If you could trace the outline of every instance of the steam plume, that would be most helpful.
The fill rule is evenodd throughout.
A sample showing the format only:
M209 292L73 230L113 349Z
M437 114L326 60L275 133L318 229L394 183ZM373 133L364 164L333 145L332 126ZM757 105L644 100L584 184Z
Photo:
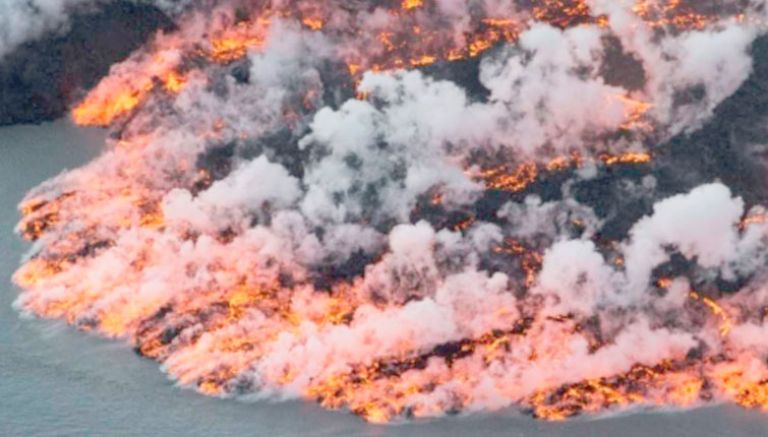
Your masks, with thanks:
M614 1L502 1L310 2L285 0L252 4L196 5L178 18L178 31L160 36L120 64L72 112L78 124L109 126L112 136L103 154L85 167L61 174L32 191L21 205L20 234L36 243L14 278L22 288L18 308L131 342L139 353L158 360L171 377L208 395L305 397L330 408L346 408L373 422L517 406L547 420L635 405L693 406L713 400L766 408L768 395L764 317L768 221L761 206L748 204L721 181L703 180L691 191L659 193L658 145L700 128L752 73L751 44L765 32L764 4L732 1L711 8L696 2ZM630 200L643 207L629 216L615 206Z

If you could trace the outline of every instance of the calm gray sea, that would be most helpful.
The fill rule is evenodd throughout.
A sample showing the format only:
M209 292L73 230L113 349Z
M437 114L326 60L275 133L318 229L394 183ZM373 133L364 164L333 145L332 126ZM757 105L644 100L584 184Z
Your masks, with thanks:
M540 423L511 411L492 414L452 417L428 422L386 426L367 425L348 413L325 411L315 405L301 402L273 403L248 403L208 398L175 386L160 372L156 363L137 356L125 345L82 333L57 322L20 318L11 306L17 292L9 279L27 246L11 232L17 220L16 205L28 189L65 169L79 166L100 152L104 136L103 131L77 129L65 120L40 126L23 126L0 129L0 436L345 436L349 435L392 436L416 435L423 436L602 436L641 437L768 436L768 415L731 406L707 408L693 411L656 413L642 412L599 419L584 419L558 424Z

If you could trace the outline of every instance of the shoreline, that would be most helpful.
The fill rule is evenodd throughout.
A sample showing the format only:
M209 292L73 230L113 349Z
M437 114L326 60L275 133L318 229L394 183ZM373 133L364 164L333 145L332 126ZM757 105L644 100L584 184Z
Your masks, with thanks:
M0 163L0 247L0 277L3 285L0 297L0 404L0 435L75 435L87 432L96 435L141 435L161 433L168 436L223 435L305 435L311 432L321 435L412 435L437 436L474 434L524 436L538 435L561 436L635 436L662 435L688 437L712 435L750 436L759 435L768 427L768 415L730 405L711 406L685 411L643 410L613 413L597 417L582 417L559 423L540 422L523 415L513 408L494 413L463 414L459 416L381 426L367 424L346 411L328 411L315 404L298 400L281 402L265 401L250 402L208 397L180 388L160 370L155 362L138 357L127 344L87 335L60 322L22 317L11 306L17 292L10 282L10 276L29 246L11 232L18 217L14 207L27 190L66 167L73 168L90 160L100 152L106 131L74 127L67 119L38 126L0 127L0 148L7 158Z

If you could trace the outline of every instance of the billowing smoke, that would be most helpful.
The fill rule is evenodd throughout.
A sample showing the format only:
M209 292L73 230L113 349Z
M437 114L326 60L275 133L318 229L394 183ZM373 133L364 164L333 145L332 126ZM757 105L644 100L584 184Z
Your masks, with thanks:
M21 205L20 235L35 242L14 280L24 289L17 302L19 309L131 342L139 353L158 360L172 378L212 396L305 397L377 421L516 406L546 420L637 405L695 406L707 402L736 402L747 407L768 407L765 264L768 248L768 217L753 197L689 168L695 187L669 186L669 168L679 159L669 151L710 121L753 72L752 47L766 30L763 3L629 0L543 1L279 1L196 5L177 20L178 30L161 35L119 65L71 112L78 124L108 126L112 135L102 155L84 167L64 173L33 190Z

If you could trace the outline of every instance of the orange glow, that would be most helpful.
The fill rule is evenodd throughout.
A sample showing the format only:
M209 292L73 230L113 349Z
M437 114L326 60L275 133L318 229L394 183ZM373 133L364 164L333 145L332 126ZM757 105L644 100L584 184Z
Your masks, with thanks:
M625 107L625 120L621 127L622 129L630 131L633 130L642 130L651 131L654 129L645 121L645 117L648 112L653 106L649 103L633 99L623 95L616 95L616 99L623 103Z
M522 17L484 17L475 22L463 43L436 29L425 29L410 18L401 15L403 11L410 11L424 7L424 0L402 0L401 8L385 12L401 19L402 27L379 32L378 39L385 53L377 54L373 51L369 59L346 59L350 75L356 76L366 70L383 71L408 67L421 67L430 65L442 60L453 61L478 56L501 42L515 42L526 25ZM128 83L110 85L109 90L94 90L73 111L73 119L80 125L106 126L136 109L154 87L153 77L159 77L166 90L172 93L179 93L184 84L184 78L172 70L158 73L156 65L149 65ZM226 64L243 58L249 49L262 48L267 39L271 17L289 18L304 15L299 11L286 7L279 10L266 10L248 20L220 28L213 32L205 54L216 62ZM700 29L709 25L716 19L696 10L694 3L684 3L680 0L661 2L653 0L638 0L634 7L635 13L654 27L672 27L682 29ZM607 25L606 16L592 17L590 9L583 0L544 0L531 7L531 15L536 19L563 28L588 23ZM649 108L649 104L618 96L627 106L627 119L622 128L651 130L644 117ZM304 26L315 31L323 30L326 24L322 11L312 6L309 14L300 19ZM353 29L350 33L363 35L367 29ZM196 48L189 53L200 51Z
M437 59L436 57L428 55L425 55L420 58L416 59L413 59L410 61L412 66L417 67L429 65L434 63Z
M315 30L320 30L323 28L324 24L323 20L321 18L313 17L307 17L302 20L302 23L310 29Z
M542 254L528 248L521 243L513 239L508 238L499 246L494 248L494 252L508 254L519 258L520 267L524 273L525 279L524 284L526 288L531 288L535 282L541 269L543 259Z
M653 27L659 28L664 27L676 27L688 29L702 29L709 25L714 19L695 10L695 3L687 4L683 4L683 0L670 0L663 2L656 0L637 0L633 8L634 13L646 21Z
M227 29L213 37L210 43L211 48L209 56L216 62L224 64L229 63L244 57L249 49L262 47L266 41L268 28L271 22L269 18L260 18L255 20L246 22L242 22L235 26Z
M565 28L574 25L592 21L591 12L588 5L582 0L543 0L534 4L532 15L539 21L549 22L558 27Z
M764 411L768 411L768 378L756 379L747 377L742 367L735 363L728 363L715 370L713 377L714 381L727 398L746 408L756 408Z
M532 163L524 163L509 173L505 165L484 171L480 174L480 178L485 181L488 188L512 192L519 192L526 188L537 179L539 172L538 167Z
M740 223L740 229L745 230L751 226L764 224L768 223L768 214L762 213L757 213L759 214L754 214L744 218Z
M177 73L172 71L165 77L164 81L164 86L167 91L174 94L178 94L184 87L186 83L186 79Z
M537 164L533 162L525 162L511 169L506 165L492 167L479 173L475 178L484 182L487 188L515 193L523 191L533 183L545 172L553 173L563 171L568 169L581 167L586 160L576 153L569 156L558 156L543 164ZM607 166L626 165L641 165L651 163L652 155L647 152L626 152L619 154L602 153L598 155L598 160Z
M600 155L600 160L608 166L632 164L646 164L652 161L652 156L646 152L628 152L620 155L614 155L604 154Z
M109 100L93 99L89 98L74 109L72 114L75 122L82 126L106 126L112 123L113 120L133 110L141 102L143 95L151 89L151 85L147 84L145 87L139 90L125 90L109 97Z
M410 10L422 7L423 5L423 0L403 0L402 3L402 8L406 10Z
M31 197L20 206L19 235L45 249L26 260L13 279L24 290L22 308L44 317L59 318L79 327L128 340L140 354L158 360L173 378L207 395L226 396L265 388L277 392L286 389L333 409L345 408L376 424L404 417L426 417L477 406L486 395L531 410L537 418L560 421L575 415L643 405L690 406L709 399L730 400L746 407L768 409L768 368L729 352L713 357L688 344L648 362L630 362L618 368L586 367L562 379L565 349L578 349L588 361L618 342L599 330L600 319L546 304L561 297L540 292L549 236L519 236L502 225L478 259L442 259L424 268L390 260L388 249L367 249L351 273L324 270L327 259L313 259L311 268L287 257L292 250L303 253L327 242L312 230L280 229L282 233L306 232L299 249L282 245L270 221L249 211L231 212L205 198L205 191L233 172L228 159L200 154L231 141L238 160L262 146L226 110L209 116L188 130L202 144L164 146L169 139L142 125L181 93L183 102L205 85L202 64L235 85L233 72L247 63L244 57L266 48L273 27L289 26L304 39L343 40L335 57L345 89L337 95L369 101L349 103L379 110L377 97L351 88L363 81L363 73L422 68L477 57L505 43L515 42L535 18L561 28L583 25L608 26L607 16L595 17L585 0L543 0L504 16L471 15L458 31L428 20L434 5L420 0L403 0L375 10L377 28L346 10L343 21L317 4L284 3L283 9L224 15L219 23L178 34L178 42L158 42L114 71L73 109L72 118L80 125L114 126L114 165L71 174L64 191ZM530 155L508 154L457 162L483 194L518 205L533 186L569 178L574 170L590 164L604 173L653 164L652 153L628 150L640 142L610 143L600 137L587 151L545 146ZM708 289L715 299L692 291L681 306L693 316L679 323L701 326L702 337L730 351L744 319L760 320L737 303ZM437 218L438 245L467 236L492 221L483 209L457 209L447 185L436 184L415 196L422 211L453 214ZM692 2L647 0L636 3L635 12L653 28L699 29L717 19L697 11ZM653 106L636 93L606 97L618 114L609 135L632 140L635 133L653 132ZM321 85L304 86L297 80L298 91L275 114L253 119L275 118L304 136L308 122L332 94ZM398 317L420 305L456 317L458 329L436 333L436 340L379 329L372 321L386 317L391 326L408 328L421 320ZM622 274L625 261L616 249L622 242L606 242L592 239L607 266ZM557 224L565 229L556 238L591 232L591 221L568 211ZM468 293L494 272L493 286L503 290L486 301ZM740 229L750 233L768 221L768 214L758 212L742 219ZM656 295L672 296L674 277L655 280ZM469 285L454 273L456 261L474 266ZM468 297L446 305L446 295L466 293ZM309 377L296 363L318 364ZM326 152L313 145L306 149L307 155ZM285 207L265 201L263 209ZM443 280L447 270L458 285ZM651 331L664 324L651 320Z
M728 335L732 328L732 322L729 316L720 304L708 297L700 295L694 291L690 291L690 295L691 299L702 302L720 321L719 326L719 334L724 337Z
M40 259L33 259L24 265L24 267L18 271L14 277L15 282L22 287L32 287L37 285L46 279L51 277L62 270L64 268L56 262L50 262Z
M583 413L596 412L623 407L661 402L682 407L694 404L704 396L705 376L698 374L695 369L685 362L664 362L655 366L636 365L626 373L612 377L589 380L539 392L531 398L530 402L536 417L552 421L559 421Z
M175 94L183 88L184 80L175 70L177 60L172 56L161 52L151 57L142 58L135 71L123 72L108 77L97 85L72 111L72 118L78 125L89 126L106 126L134 111L147 97L155 88L156 84L161 83L167 91Z

